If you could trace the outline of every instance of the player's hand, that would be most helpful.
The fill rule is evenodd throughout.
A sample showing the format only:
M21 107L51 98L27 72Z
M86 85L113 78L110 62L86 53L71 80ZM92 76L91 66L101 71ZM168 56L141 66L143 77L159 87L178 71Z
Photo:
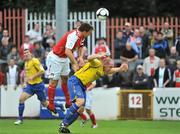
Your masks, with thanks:
M78 69L79 71L79 65L75 63L76 64L72 64L72 68L74 71L75 73Z
M79 57L77 60L79 64L79 66L81 66L82 67L85 63L82 57Z
M125 72L128 70L128 64L126 63L122 63L120 67L120 71Z

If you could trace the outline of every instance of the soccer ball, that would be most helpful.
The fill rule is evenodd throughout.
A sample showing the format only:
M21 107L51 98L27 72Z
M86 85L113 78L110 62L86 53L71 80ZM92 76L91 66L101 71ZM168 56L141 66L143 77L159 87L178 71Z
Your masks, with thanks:
M106 19L109 15L109 11L105 8L100 8L96 11L96 15L99 20L106 20Z

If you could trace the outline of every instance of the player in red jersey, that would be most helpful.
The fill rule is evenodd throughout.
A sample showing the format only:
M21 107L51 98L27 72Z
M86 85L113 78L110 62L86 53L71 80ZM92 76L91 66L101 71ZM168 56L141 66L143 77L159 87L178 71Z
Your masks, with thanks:
M55 89L57 85L59 79L61 78L61 86L65 96L66 101L66 105L68 108L71 104L70 98L67 86L67 81L70 70L69 64L69 60L70 60L72 67L72 68L75 72L79 69L79 65L83 65L84 63L83 57L84 53L83 42L84 44L84 39L92 33L93 29L93 28L90 24L86 23L82 23L77 29L70 31L66 33L65 34L54 47L52 51L48 54L47 59L48 74L50 80L48 88L49 105L48 108L54 112L56 112L54 103ZM76 49L78 49L78 59L76 60L73 55L73 51Z

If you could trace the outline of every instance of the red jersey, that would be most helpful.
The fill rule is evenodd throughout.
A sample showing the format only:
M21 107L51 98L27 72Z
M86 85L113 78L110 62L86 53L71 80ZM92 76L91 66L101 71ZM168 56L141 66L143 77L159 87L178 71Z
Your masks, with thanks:
M68 32L64 35L63 36L53 48L53 53L59 56L60 57L66 58L67 57L65 53L65 49L67 48L72 50L73 51L77 48L82 47L84 44L84 37L80 36L77 30L73 30Z
M102 53L100 52L106 53L107 51L106 46L104 45L98 45L95 49L95 54Z
M174 74L175 87L180 87L180 70L176 70Z

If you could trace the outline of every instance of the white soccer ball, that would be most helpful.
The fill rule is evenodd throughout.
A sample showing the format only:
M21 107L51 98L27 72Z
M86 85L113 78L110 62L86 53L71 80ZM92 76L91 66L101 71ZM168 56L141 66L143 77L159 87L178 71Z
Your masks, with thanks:
M100 8L96 11L96 15L99 20L106 20L106 19L109 15L109 11L105 8Z

